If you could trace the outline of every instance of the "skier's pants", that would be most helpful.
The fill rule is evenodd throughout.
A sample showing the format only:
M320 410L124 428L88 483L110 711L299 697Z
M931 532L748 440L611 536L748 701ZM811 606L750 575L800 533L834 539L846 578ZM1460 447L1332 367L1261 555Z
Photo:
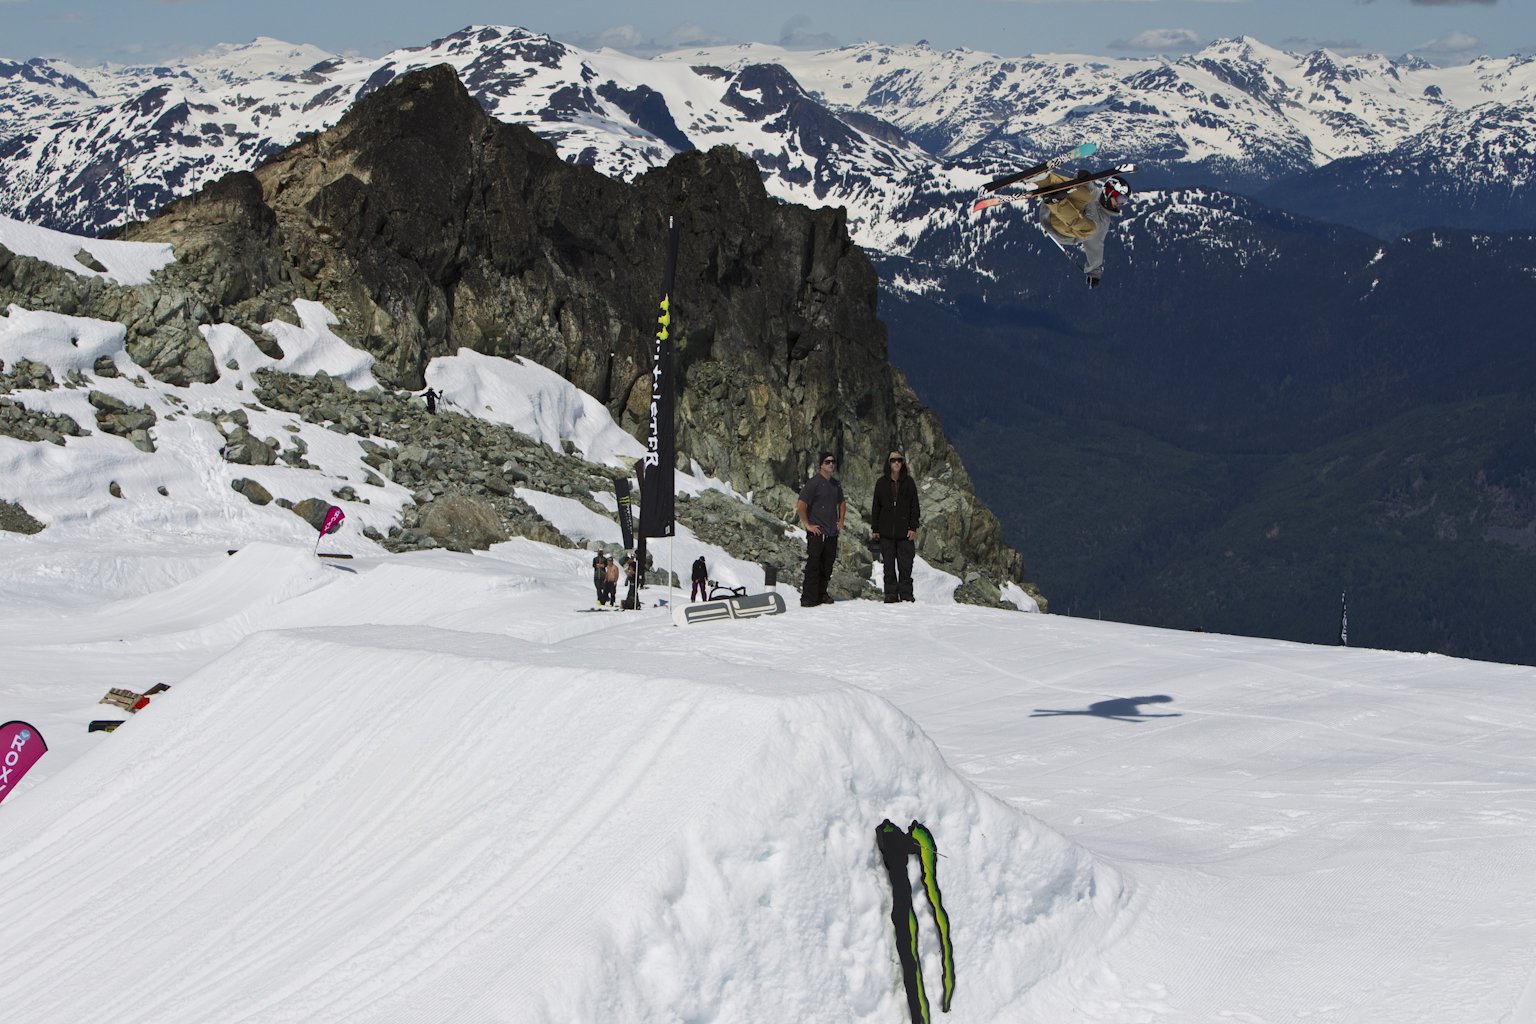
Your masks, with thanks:
M898 597L903 600L914 600L912 573L915 555L915 541L904 538L890 538L882 535L879 540L884 572L884 593L887 598Z
M827 587L830 581L837 552L837 536L826 537L812 532L808 537L807 561L802 586L802 604L819 604L827 599Z

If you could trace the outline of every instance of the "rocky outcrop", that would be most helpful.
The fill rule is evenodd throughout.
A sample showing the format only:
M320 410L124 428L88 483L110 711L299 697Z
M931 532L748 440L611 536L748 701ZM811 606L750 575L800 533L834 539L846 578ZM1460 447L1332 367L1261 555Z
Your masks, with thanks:
M970 581L969 600L992 602L1002 581L1022 578L1021 558L1001 542L996 518L974 497L968 475L939 424L889 362L884 329L876 315L877 280L870 263L848 237L843 210L785 206L767 196L758 167L731 149L686 153L628 185L564 163L530 131L490 120L445 65L404 76L361 100L335 128L297 143L251 173L236 174L120 233L124 239L173 243L177 259L148 285L126 290L42 271L19 257L0 261L0 295L46 295L74 311L126 323L133 357L162 380L191 382L215 372L195 325L235 323L276 355L260 324L291 317L294 299L322 301L341 321L335 332L377 357L376 374L389 385L419 390L427 360L465 348L503 357L524 356L553 369L606 404L619 422L640 437L648 410L650 352L669 216L682 225L673 310L679 382L678 453L745 493L779 522L791 522L795 497L822 448L837 452L856 536L888 446L902 445L922 488L926 519L918 550L931 562ZM496 453L463 470L493 496L508 471ZM367 396L347 395L348 413L367 418ZM261 451L241 437L234 449L259 458ZM396 473L410 460L400 453L387 461ZM859 551L844 550L852 572Z
M45 524L32 517L20 503L0 499L0 531L24 534L35 534L45 529Z

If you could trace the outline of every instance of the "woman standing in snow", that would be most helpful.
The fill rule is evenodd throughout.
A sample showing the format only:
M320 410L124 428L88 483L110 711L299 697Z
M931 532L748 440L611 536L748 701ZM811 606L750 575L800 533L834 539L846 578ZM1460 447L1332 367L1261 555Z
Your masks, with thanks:
M919 500L916 484L907 469L904 454L899 450L892 450L888 456L887 473L878 480L875 486L870 520L874 539L879 542L884 569L884 599L886 603L908 602L915 601L912 574L915 552L915 539L920 520Z

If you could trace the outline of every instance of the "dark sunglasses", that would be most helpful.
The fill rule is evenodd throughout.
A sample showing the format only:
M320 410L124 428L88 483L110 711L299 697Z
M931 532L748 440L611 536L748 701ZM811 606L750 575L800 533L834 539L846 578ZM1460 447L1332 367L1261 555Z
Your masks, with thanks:
M829 458L822 460L822 464L836 464L836 460L833 458Z
M900 463L904 464L904 458L898 457L893 457L888 459L888 463Z

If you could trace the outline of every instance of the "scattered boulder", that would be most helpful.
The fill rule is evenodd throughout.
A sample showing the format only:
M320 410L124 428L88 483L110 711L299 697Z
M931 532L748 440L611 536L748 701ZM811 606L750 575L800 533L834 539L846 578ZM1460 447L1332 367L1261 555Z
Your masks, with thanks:
M223 457L227 462L243 465L270 466L278 461L277 449L274 441L260 439L251 434L243 426L237 425L226 434L226 443L223 449Z
M142 451L152 452L156 450L148 429L158 421L155 412L147 407L135 407L102 392L92 390L88 395L89 402L96 410L97 427L106 433L126 438Z
M47 526L30 515L20 503L0 499L0 531L23 534L37 534Z
M233 489L247 498L250 502L259 506L264 506L272 502L273 496L266 488L257 481L242 478L232 481Z
M510 539L494 507L484 500L469 495L455 494L442 496L425 506L421 514L421 528L442 546L456 551L485 550L494 544Z

